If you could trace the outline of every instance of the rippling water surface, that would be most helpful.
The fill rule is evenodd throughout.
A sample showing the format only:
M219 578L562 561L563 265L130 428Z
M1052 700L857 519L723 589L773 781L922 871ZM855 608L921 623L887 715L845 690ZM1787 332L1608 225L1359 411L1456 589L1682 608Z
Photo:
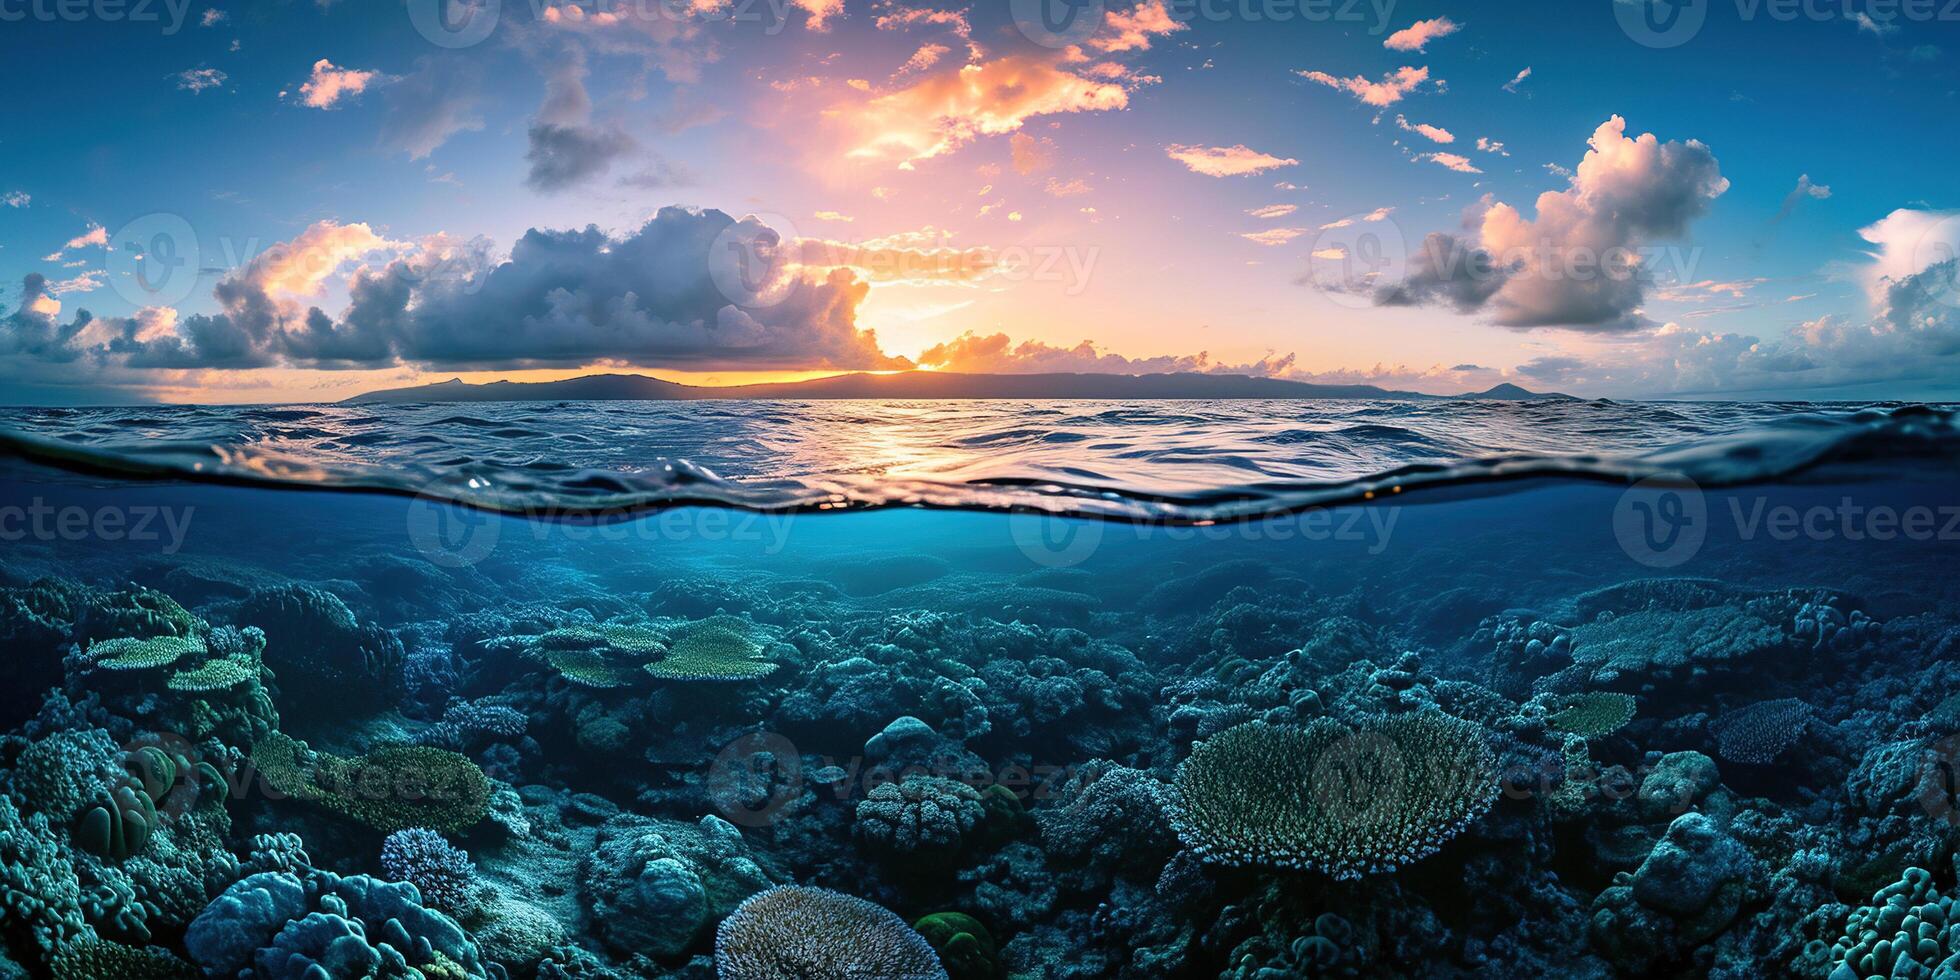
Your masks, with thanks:
M1551 476L1620 480L1670 474L1721 485L1788 477L1822 461L1901 456L1951 456L1960 439L1950 410L1893 404L1339 401L759 402L596 402L9 410L0 416L5 442L14 452L122 472L423 493L492 508L627 508L707 502L766 508L820 508L919 504L956 507L1026 506L1115 517L1185 520L1229 518L1407 489Z

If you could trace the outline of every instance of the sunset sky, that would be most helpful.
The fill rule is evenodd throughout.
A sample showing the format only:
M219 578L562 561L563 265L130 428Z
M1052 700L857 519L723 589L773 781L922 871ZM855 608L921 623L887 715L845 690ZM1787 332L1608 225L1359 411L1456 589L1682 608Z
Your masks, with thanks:
M318 400L450 377L539 379L618 369L715 384L861 370L1237 372L1453 393L1499 383L1614 397L1960 398L1960 194L1955 191L1960 34L1952 23L1858 0L1802 7L1719 0L1676 12L1647 0L1537 0L1480 4L1377 0L990 0L972 5L916 0L476 0L148 1L143 17L59 16L47 2L6 24L0 200L0 399L13 403Z

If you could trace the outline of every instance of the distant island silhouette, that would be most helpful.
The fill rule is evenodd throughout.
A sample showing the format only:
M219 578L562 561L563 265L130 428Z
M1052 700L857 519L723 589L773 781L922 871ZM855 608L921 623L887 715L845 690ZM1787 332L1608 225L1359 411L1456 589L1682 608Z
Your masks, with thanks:
M913 371L887 374L853 373L803 381L732 386L689 385L632 374L593 375L548 382L496 382L472 385L457 379L427 385L371 391L342 400L345 404L443 402L629 400L642 401L866 399L1000 399L1023 400L1062 399L1125 400L1154 399L1222 399L1571 400L1573 395L1533 392L1507 382L1481 392L1444 396L1386 389L1372 385L1330 385L1242 375L1184 373L1137 375L1060 373L1038 374L983 374Z

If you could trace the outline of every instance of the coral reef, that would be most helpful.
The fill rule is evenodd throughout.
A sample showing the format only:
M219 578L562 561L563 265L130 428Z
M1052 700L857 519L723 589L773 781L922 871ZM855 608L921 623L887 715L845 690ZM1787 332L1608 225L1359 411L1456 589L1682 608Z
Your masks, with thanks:
M753 895L721 923L716 940L716 969L723 980L846 980L853 977L875 976L906 980L948 980L934 948L919 933L889 911L863 899L815 888L784 886Z
M1177 828L1186 845L1212 862L1315 869L1340 879L1387 872L1429 856L1489 808L1497 793L1495 763L1484 732L1473 724L1437 712L1388 718L1356 729L1325 719L1297 729L1255 721L1229 729L1197 745L1178 771L1173 808Z

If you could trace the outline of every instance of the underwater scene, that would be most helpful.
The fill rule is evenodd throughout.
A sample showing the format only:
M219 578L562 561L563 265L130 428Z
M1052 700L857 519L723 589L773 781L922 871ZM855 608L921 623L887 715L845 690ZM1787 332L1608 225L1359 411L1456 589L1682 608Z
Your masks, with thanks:
M933 978L937 980L1366 977L1938 977L1960 972L1960 574L1960 429L1949 409L1906 405L1567 402L599 403L6 410L0 446L0 978Z

